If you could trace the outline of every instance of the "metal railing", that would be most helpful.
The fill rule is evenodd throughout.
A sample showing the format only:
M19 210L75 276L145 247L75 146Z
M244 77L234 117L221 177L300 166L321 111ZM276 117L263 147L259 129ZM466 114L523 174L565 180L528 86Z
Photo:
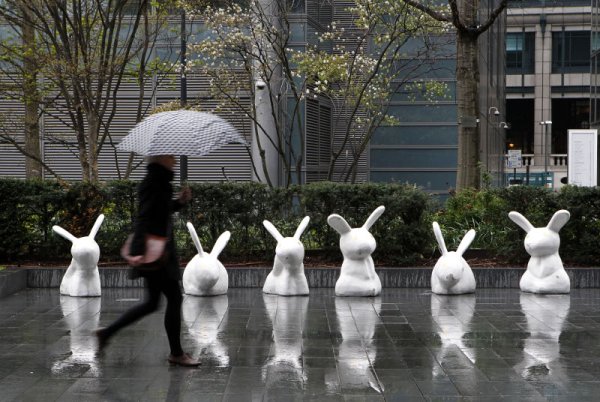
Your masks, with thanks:
M566 167L568 163L568 158L567 154L550 154L548 157L548 165L552 167ZM522 154L522 167L529 166L535 166L534 159L535 154ZM506 162L508 159L508 155L503 155Z

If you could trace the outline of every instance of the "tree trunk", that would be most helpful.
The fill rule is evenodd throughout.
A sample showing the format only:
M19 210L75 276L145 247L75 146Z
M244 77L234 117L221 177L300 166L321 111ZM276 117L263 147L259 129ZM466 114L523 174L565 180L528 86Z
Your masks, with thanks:
M456 77L457 81L458 117L459 121L458 130L458 166L456 186L457 190L468 188L479 188L480 184L479 164L480 152L480 142L479 127L476 120L479 116L479 90L478 35L467 30L457 29L457 58ZM476 27L477 19L478 1L458 1L459 9L466 27Z
M87 138L88 145L89 149L88 153L90 174L90 181L97 182L99 178L98 165L98 140L100 127L100 123L99 118L96 113L92 112L87 113L88 128L89 132Z
M39 96L37 84L37 68L35 58L35 31L31 24L26 23L21 25L23 46L24 51L23 60L23 88L25 112L24 118L25 150L26 154L29 155L26 159L26 179L41 179L43 167L39 161L42 160L40 144L39 115ZM23 16L26 21L29 21L26 11L22 10Z

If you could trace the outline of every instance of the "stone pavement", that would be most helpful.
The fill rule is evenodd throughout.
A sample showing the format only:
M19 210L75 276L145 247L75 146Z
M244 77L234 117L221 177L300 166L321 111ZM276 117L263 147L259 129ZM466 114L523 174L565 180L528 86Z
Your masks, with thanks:
M203 366L197 369L170 367L165 360L169 350L162 325L163 312L151 315L115 336L104 355L97 358L92 330L111 321L143 296L143 289L104 289L102 298L75 298L59 296L58 289L27 289L0 300L0 401L39 401L273 401L421 401L425 400L524 401L562 400L569 401L600 400L600 289L573 290L570 295L542 296L521 293L518 289L479 289L475 295L443 297L422 289L385 289L379 298L336 298L332 289L311 289L310 297L282 297L267 295L256 289L230 289L228 296L201 298L187 296L184 301L182 330L185 349L201 359Z

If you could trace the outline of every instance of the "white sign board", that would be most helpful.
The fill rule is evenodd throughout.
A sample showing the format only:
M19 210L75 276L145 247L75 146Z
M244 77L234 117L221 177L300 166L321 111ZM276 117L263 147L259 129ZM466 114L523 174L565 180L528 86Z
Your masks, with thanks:
M521 150L508 150L507 168L513 168L511 169L523 167L522 166L522 155Z
M593 129L586 130L578 129L572 129L568 131L568 183L574 185L592 187L597 185L597 130Z

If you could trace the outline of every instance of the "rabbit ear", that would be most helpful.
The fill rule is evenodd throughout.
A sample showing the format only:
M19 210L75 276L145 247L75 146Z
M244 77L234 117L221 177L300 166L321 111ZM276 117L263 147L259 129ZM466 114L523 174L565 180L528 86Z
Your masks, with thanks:
M509 214L509 218L524 230L524 231L528 233L532 230L534 229L534 227L523 215L518 212L512 210Z
M212 249L210 255L216 258L218 258L218 257L223 250L227 244L229 240L231 235L229 231L226 231L220 235Z
M309 215L308 217L307 215L301 222L298 227L293 237L298 240L299 240L301 236L305 230L309 223L310 219Z
M570 218L570 214L569 211L565 210L558 210L553 216L547 226L547 228L555 232L559 232L560 229L567 223Z
M372 225L376 222L383 213L385 211L385 207L383 206L379 206L379 207L375 209L366 221L362 228L364 228L368 230L370 229Z
M351 231L352 229L345 219L339 215L337 214L331 214L327 219L328 224L341 235L342 235Z
M100 214L96 220L90 232L89 237L90 237L93 239L94 239L100 228L104 220L105 216L102 214Z
M189 232L195 245L199 255L202 256L204 252L203 251L199 238L195 229L192 223L191 222L187 222L186 226L187 226Z
M52 228L54 232L55 232L64 238L74 243L74 242L78 239L66 230L59 226L55 225Z
M433 224L433 230L440 249L440 251L442 255L446 255L448 253L443 236L441 229L438 223L434 221Z
M475 237L476 233L474 229L471 229L466 233L458 247L456 253L462 256L466 251L473 241Z
M277 229L270 221L264 219L263 224L264 226L271 235L275 238L277 242L282 241L283 237Z

